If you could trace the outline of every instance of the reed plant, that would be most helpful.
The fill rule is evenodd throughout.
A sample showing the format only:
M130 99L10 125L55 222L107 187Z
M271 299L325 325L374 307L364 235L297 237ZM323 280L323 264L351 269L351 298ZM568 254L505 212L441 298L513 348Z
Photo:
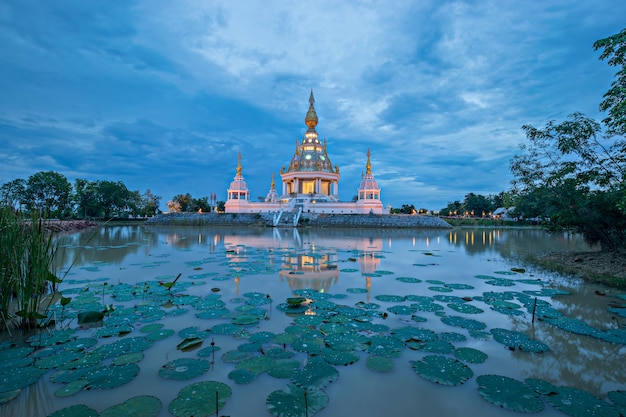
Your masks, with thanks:
M45 220L34 214L29 217L8 207L0 208L0 324L9 331L12 327L31 328L35 327L39 320L46 318L47 309L54 302L56 285L61 281L51 271L53 267L53 261L57 253L58 245L50 232L45 229L44 224Z

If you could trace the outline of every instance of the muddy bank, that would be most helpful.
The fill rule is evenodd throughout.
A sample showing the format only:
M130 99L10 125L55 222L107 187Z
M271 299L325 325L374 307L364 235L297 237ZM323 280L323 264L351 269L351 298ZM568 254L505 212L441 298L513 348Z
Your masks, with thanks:
M45 229L54 233L58 233L73 232L93 228L98 226L98 223L92 221L84 220L45 220L41 223Z

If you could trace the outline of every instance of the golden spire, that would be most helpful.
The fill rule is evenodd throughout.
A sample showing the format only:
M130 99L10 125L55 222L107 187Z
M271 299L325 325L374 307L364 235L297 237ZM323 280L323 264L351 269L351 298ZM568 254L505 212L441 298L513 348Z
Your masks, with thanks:
M238 155L238 161L236 175L238 176L242 176L242 172L241 157L241 153L239 150Z
M318 122L318 117L315 110L314 106L314 102L315 102L312 89L311 88L311 92L309 100L310 105L305 118L305 123L309 129L315 129L316 126Z
M271 190L274 190L275 188L274 172L273 174L272 172Z
M372 174L371 169L370 155L370 150L368 147L367 157L368 157L366 165L366 173L367 175L371 175Z

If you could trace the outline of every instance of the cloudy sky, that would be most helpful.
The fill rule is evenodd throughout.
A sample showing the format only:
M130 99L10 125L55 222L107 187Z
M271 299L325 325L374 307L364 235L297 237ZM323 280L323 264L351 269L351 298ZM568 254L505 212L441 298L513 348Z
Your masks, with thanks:
M476 0L287 1L283 0L246 1L176 0L73 1L4 0L0 4L0 183L50 170L64 174L72 184L75 179L123 181L130 190L150 190L162 197L161 209L175 194L188 193L197 198L215 193L221 201L235 173L238 151L242 154L243 173L254 199L267 193L273 172L278 181L280 167L288 164L303 133L310 89L315 92L319 136L327 139L330 160L341 168L340 198L348 201L354 196L365 167L367 150L371 149L373 173L381 188L383 203L397 207L405 203L437 210L469 193L494 194L510 188L509 161L525 138L521 125L543 126L548 120L561 120L577 110L601 120L598 106L616 71L598 58L592 43L626 28L626 2L609 0L580 1Z

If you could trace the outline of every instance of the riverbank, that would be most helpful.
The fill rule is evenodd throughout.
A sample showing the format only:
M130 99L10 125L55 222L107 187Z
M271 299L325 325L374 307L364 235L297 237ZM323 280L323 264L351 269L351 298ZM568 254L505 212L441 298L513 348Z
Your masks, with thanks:
M87 220L44 220L42 223L43 227L47 230L54 233L69 233L76 232L92 228L99 226L99 224L95 222Z
M298 224L298 228L309 227L317 227L322 228L331 227L339 228L343 227L356 228L389 228L393 229L412 228L429 228L448 229L452 227L441 218L430 216L404 215L339 214L319 214L303 213ZM155 216L146 221L145 225L200 225L233 226L272 227L274 213L256 213L252 214L242 213L168 213Z
M626 289L626 253L621 252L610 252L593 251L589 252L553 252L529 255L527 260L546 270L579 277L587 282L593 282L620 289Z

